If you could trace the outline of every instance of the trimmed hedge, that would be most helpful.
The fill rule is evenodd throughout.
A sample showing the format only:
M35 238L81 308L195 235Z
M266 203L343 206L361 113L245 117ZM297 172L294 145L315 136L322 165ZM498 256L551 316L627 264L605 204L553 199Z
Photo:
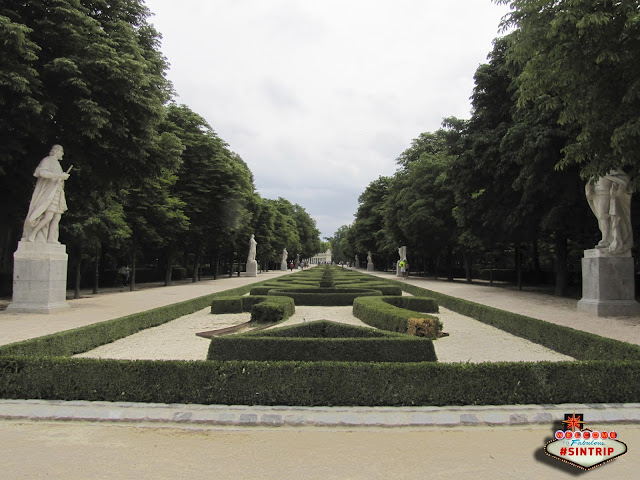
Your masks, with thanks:
M367 324L380 329L396 332L406 333L408 320L417 316L415 312L421 312L418 316L432 319L437 322L440 327L439 331L443 328L438 318L422 312L438 312L437 305L434 300L430 298L403 297L383 296L385 297L360 297L355 299L353 303L353 315Z
M441 364L432 362L410 363L209 361L132 361L74 358L60 358L0 357L0 393L3 398L32 399L251 405L347 406L352 405L387 406L540 404L579 403L631 403L640 400L640 369L637 362L616 361L454 364Z
M208 352L207 360L244 360L267 361L291 360L304 361L350 361L373 362L409 362L438 361L432 343L428 340L361 327L346 325L328 321L316 321L305 324L237 335L212 338Z
M259 323L271 323L286 319L295 313L295 305L292 298L284 297L269 297L265 295L255 296L226 296L214 298L211 304L211 313L215 314L251 312L251 321Z
M213 337L208 355L208 360L234 360L279 361L287 360L298 361L331 361L354 362L414 362L437 361L435 351L430 339L423 339L416 337L394 338L284 338L262 337L244 337L240 335Z
M319 306L345 306L353 304L354 299L365 296L381 296L380 290L358 288L280 288L269 290L268 296L286 296L292 298L296 305Z

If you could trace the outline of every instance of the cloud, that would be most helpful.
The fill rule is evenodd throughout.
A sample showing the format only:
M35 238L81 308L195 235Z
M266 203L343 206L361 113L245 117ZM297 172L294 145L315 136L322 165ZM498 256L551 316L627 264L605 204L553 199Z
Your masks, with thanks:
M260 194L267 198L284 197L303 206L316 220L323 236L331 236L340 225L351 222L357 207L357 198L371 181L396 171L395 160L421 132L437 130L445 116L469 117L474 72L490 52L492 39L498 35L499 20L508 10L489 1L380 0L373 2L363 0L311 2L288 0L191 0L182 3L171 0L146 0L147 5L156 15L151 20L163 35L162 50L172 65L168 75L179 95L179 99L205 118L222 138L248 163Z

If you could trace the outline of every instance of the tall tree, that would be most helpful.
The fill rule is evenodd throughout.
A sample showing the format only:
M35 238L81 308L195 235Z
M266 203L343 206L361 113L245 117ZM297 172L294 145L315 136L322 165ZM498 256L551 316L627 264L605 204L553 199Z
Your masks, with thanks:
M508 5L513 9L506 21L506 26L515 28L508 58L522 66L522 73L519 77L520 105L542 100L541 107L559 111L558 121L561 125L578 127L579 133L564 147L560 167L575 163L580 165L584 178L606 174L612 169L624 169L636 184L640 178L640 165L637 161L640 151L640 120L637 113L640 109L640 7L636 0L609 1L595 0L494 0L498 3Z

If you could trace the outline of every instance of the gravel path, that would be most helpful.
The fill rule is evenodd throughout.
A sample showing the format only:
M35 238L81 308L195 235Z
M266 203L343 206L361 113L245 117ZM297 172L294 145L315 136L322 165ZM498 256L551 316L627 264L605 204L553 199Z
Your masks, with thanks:
M198 312L175 320L163 325L145 330L130 336L79 355L81 357L124 359L181 360L205 360L210 340L196 336L196 333L240 324L249 321L250 313L212 315L209 307ZM443 363L464 362L473 363L507 361L557 361L574 360L569 357L477 321L440 307L439 317L444 325L444 331L451 334L434 342L438 360ZM368 326L352 315L352 307L323 307L297 306L295 315L279 326L286 326L321 319L336 321L361 326Z

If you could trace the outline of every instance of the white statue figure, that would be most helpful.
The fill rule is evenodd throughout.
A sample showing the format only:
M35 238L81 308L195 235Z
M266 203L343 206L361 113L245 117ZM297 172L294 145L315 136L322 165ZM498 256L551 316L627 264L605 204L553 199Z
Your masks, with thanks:
M400 258L400 260L406 260L406 246L403 246L398 249L398 253Z
M633 237L630 213L631 193L627 192L629 180L625 173L618 171L612 171L604 177L599 177L596 181L592 180L587 183L585 189L587 200L598 221L598 225L602 235L601 239L595 248L607 250L611 255L623 255L628 253L633 245Z
M372 255L370 251L368 251L367 256L367 261L368 263L372 263Z
M284 248L282 254L282 263L286 263L287 261L288 253L286 249L287 248Z
M359 268L360 267L359 263L359 259L358 255L355 255L355 262L354 266L355 268Z
M37 242L58 243L60 216L68 209L64 193L64 181L69 178L70 166L66 173L62 169L60 162L64 153L62 146L54 144L48 157L43 158L34 173L37 180L24 226L22 239L31 242Z
M257 243L255 240L254 234L252 234L250 238L249 247L249 252L248 256L247 263L251 262L256 261L256 253Z

